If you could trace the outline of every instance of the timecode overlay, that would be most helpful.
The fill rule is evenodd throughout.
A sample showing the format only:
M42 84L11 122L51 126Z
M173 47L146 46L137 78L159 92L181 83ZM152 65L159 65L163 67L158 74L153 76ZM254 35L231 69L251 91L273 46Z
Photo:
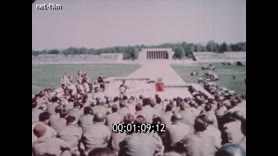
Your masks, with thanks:
M134 133L132 132L139 133L157 133L155 132L161 133L166 132L166 125L164 124L113 124L112 127L112 131L116 133Z

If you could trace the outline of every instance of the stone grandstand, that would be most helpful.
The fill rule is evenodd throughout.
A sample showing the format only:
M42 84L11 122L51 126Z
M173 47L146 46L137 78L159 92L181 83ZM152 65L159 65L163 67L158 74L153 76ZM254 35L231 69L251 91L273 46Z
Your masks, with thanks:
M220 62L227 61L231 62L236 61L246 61L246 52L226 52L222 53L208 52L194 52L194 54L197 60L197 62Z
M32 56L32 64L81 64L108 63L121 63L123 59L123 55L120 53L114 53L112 54L91 55L71 55L65 56L67 55L44 54L46 55L42 54L37 56Z

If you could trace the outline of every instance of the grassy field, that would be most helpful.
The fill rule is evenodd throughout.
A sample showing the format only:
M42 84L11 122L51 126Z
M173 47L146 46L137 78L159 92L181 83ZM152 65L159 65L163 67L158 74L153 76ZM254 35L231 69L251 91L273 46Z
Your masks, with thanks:
M70 65L32 65L32 95L37 93L45 88L54 87L58 87L60 84L60 78L64 72L69 75L76 76L79 69L86 72L93 81L101 74L103 74L107 77L116 76L127 76L134 71L140 67L140 65L132 64L109 64L87 65L79 65L74 64ZM220 85L235 91L239 94L245 94L246 90L245 83L244 85L244 80L246 76L246 66L237 66L233 65L231 66L223 65L220 63L213 63L213 65L217 67L216 71L219 75L220 80L216 82ZM197 83L198 76L190 76L191 71L199 71L200 75L201 75L205 72L201 70L201 66L206 63L198 63L200 64L182 65L172 65L173 69L183 78L185 82L192 83ZM236 75L236 80L232 80L232 75Z
M223 65L220 63L210 63L218 68L214 71L218 73L220 80L215 83L219 84L221 86L228 88L228 89L236 91L236 93L240 94L244 94L246 93L246 89L245 85L244 80L246 77L246 66L242 66L230 65L232 66ZM173 69L182 77L185 82L190 83L197 83L197 79L206 71L201 71L201 66L206 64L208 63L195 63L197 64L187 65L172 65ZM199 76L190 76L191 71L199 71ZM235 75L237 79L233 80L232 76Z
M36 94L37 93L45 88L55 87L55 88L60 86L60 77L61 77L63 73L74 76L74 80L76 77L78 69L87 73L91 80L91 81L96 79L100 74L104 74L106 77L117 76L127 76L134 71L140 67L140 65L132 64L127 65L123 64L109 64L87 65L83 64L85 65L80 64L80 65L75 64L69 65L56 65L52 64L54 65L32 65L32 94Z

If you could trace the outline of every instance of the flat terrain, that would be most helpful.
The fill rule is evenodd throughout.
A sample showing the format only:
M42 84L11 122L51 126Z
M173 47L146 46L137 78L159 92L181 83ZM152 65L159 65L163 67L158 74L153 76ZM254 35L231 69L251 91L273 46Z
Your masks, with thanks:
M93 65L83 64L64 64L60 65L56 64L54 65L32 65L32 94L35 94L45 88L54 87L59 87L60 83L60 78L64 72L69 75L76 76L79 69L86 72L92 80L96 79L98 75L103 74L107 77L120 77L131 76L132 78L132 73L139 69L140 65L136 64L97 64ZM216 71L219 75L220 80L216 82L222 86L235 91L240 94L245 94L246 88L244 82L246 75L246 66L239 66L233 65L231 66L223 65L220 63L213 63L211 64L217 67ZM181 78L186 83L197 83L197 79L205 72L201 70L201 66L207 63L193 63L195 64L175 65L171 65L171 66ZM147 72L139 75L144 75L141 77L146 77L150 76L157 77L164 76L169 72L163 73L163 65L161 65L159 69L161 70L155 70L157 71L149 70L153 72L151 75ZM191 71L199 71L200 75L198 76L190 76ZM176 80L174 80L173 85L176 83L181 84L179 78ZM163 79L168 82L169 75ZM232 79L232 75L237 75L235 80ZM142 73L142 69L136 73L141 71Z
M215 83L219 84L221 86L228 88L228 89L236 91L236 93L241 94L245 94L246 90L244 80L246 77L246 66L239 66L233 65L229 66L227 65L223 65L220 63L210 63L213 65L217 68L214 72L217 72L220 79L220 80ZM177 65L172 65L173 69L180 75L182 79L188 83L197 83L197 79L207 71L202 71L201 66L209 63L193 63L195 64ZM199 71L199 76L190 76L191 71ZM235 75L237 79L233 80L233 79L233 75Z
M76 79L77 71L80 70L86 72L92 81L94 80L101 74L105 75L106 77L117 76L127 76L131 73L133 72L140 67L140 65L134 64L127 64L129 65L121 64L98 64L94 65L80 64L82 65L76 64L67 64L57 65L51 64L53 65L32 65L32 94L36 94L37 93L45 88L55 87L56 88L60 86L60 77L61 77L63 73L74 76L74 82Z

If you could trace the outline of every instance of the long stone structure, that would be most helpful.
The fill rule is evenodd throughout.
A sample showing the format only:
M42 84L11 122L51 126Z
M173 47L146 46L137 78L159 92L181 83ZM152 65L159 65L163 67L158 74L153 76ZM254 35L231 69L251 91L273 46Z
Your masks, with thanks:
M142 49L142 50L139 54L139 61L154 60L172 60L173 54L174 56L174 51L170 48L145 48L147 49Z

